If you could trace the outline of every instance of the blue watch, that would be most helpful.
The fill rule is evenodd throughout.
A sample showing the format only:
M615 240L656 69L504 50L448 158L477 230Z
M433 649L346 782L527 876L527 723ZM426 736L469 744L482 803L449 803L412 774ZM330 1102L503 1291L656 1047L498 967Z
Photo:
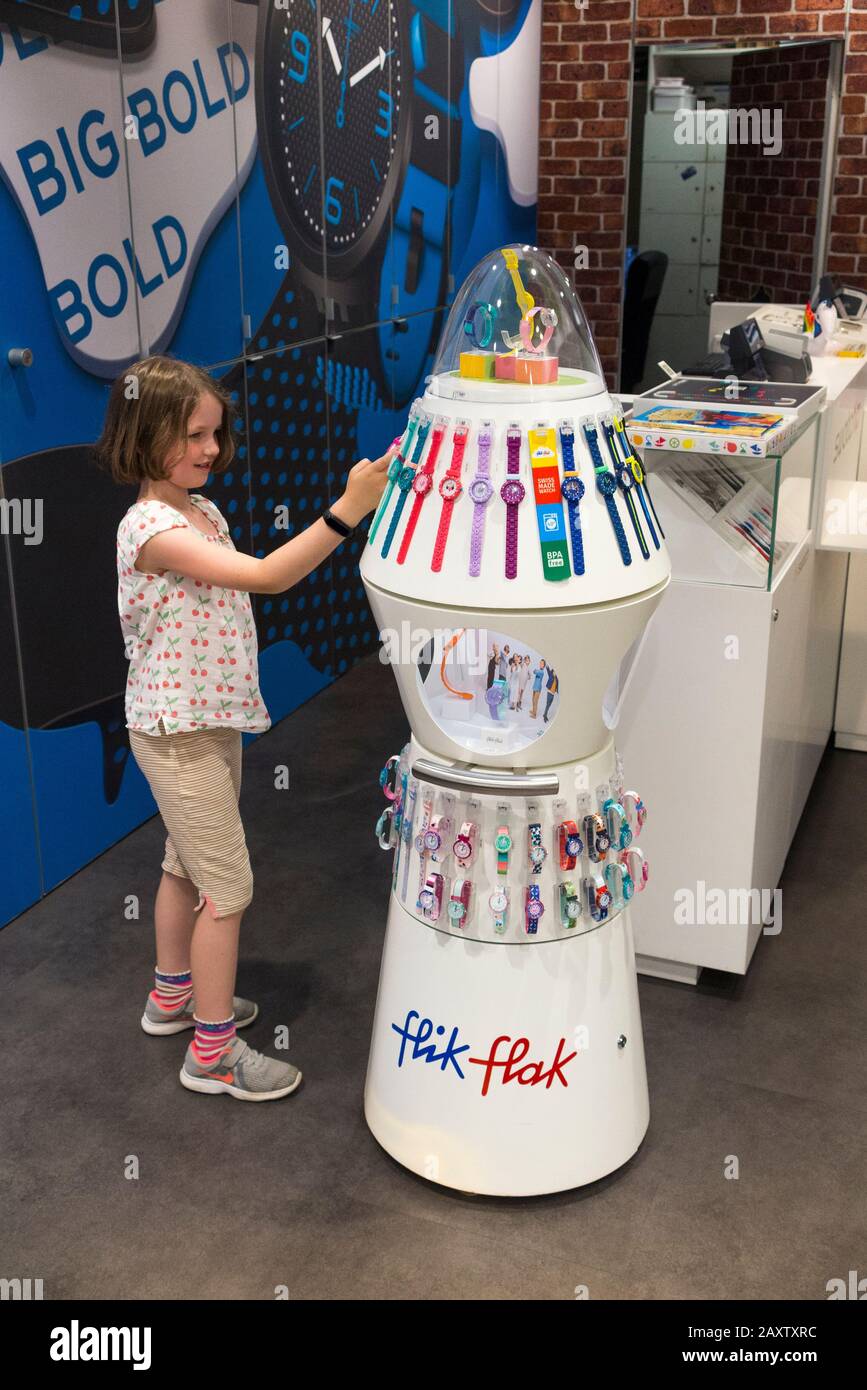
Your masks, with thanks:
M409 492L412 486L416 473L433 420L433 416L425 416L419 426L411 458L402 468L397 478L396 485L398 496L384 540L381 552L382 558L387 558L390 548L395 536Z
M585 486L578 473L574 458L574 428L567 422L562 422L559 428L564 474L561 484L561 494L567 504L573 559L573 570L576 576L585 573L582 527L580 519L579 504L585 493Z
M614 495L617 491L617 479L606 467L599 448L597 430L586 422L582 427L590 451L596 477L597 488L606 505L624 565L631 565L631 556L624 528L617 509Z

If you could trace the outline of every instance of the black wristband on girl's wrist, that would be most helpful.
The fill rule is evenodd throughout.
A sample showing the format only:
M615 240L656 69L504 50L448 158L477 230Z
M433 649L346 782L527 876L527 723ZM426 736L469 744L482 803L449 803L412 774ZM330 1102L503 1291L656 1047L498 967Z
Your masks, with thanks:
M353 535L355 528L349 525L344 521L332 513L330 509L326 509L321 515L321 519L333 530L343 538L347 538Z

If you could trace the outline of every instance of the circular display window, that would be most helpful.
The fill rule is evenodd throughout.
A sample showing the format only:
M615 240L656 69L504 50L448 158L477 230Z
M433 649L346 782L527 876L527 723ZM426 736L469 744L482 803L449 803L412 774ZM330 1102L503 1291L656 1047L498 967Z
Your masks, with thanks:
M525 747L546 733L559 710L561 696L558 673L540 652L500 631L487 628L461 628L436 634L418 654L417 675L422 701L437 726L457 744L471 752L508 753Z

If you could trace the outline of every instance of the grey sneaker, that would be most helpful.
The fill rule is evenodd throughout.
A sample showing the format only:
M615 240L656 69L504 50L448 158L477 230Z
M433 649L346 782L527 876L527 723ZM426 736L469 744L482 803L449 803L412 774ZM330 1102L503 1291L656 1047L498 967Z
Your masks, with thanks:
M269 1057L251 1048L238 1037L209 1067L201 1066L189 1045L180 1074L180 1081L188 1089L206 1094L226 1092L238 1099L254 1101L272 1100L288 1095L298 1087L302 1078L301 1072L290 1063Z

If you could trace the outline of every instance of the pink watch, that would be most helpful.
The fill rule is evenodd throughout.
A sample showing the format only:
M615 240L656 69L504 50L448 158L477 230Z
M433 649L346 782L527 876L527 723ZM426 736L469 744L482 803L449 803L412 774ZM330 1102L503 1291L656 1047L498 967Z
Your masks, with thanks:
M626 813L626 817L635 837L639 835L647 817L647 810L640 796L634 791L623 791L620 801Z
M458 864L462 868L468 867L475 860L478 837L478 826L473 822L468 821L462 823L459 833L452 846L452 851Z
M424 500L433 487L433 475L439 451L446 429L446 421L438 416L432 435L430 447L424 465L418 469L412 482L412 489L414 493L413 507L408 520L397 556L397 563L404 564Z
M457 426L454 434L452 459L448 471L440 482L439 489L442 499L442 509L434 546L431 567L433 572L441 572L454 504L462 491L460 479L461 469L469 431L467 423L462 421Z
M429 921L437 921L441 915L443 892L443 875L433 872L428 875L424 886L419 894L418 907Z
M507 431L507 478L500 490L500 495L506 506L507 512L505 562L505 578L514 580L517 576L518 544L518 508L526 494L524 486L518 479L521 442L521 431L519 426L512 424Z
M642 851L633 845L619 852L618 857L620 863L626 866L628 872L635 886L635 891L643 892L649 877L649 866Z

